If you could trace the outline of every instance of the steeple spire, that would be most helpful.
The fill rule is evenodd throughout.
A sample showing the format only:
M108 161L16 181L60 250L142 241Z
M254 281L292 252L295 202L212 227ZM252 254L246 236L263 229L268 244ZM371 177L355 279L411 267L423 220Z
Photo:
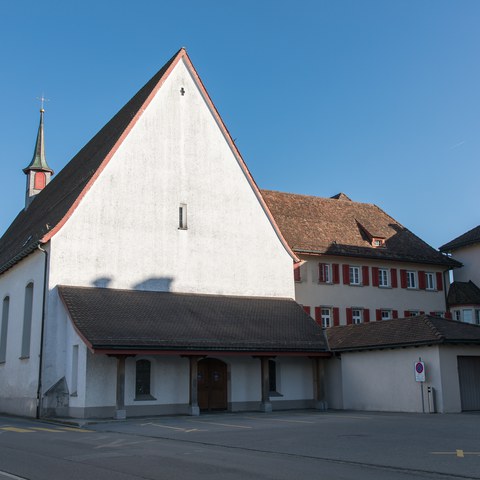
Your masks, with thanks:
M46 99L42 96L41 98L40 121L35 146L33 157L30 163L23 171L27 176L27 182L25 207L26 209L35 196L49 183L51 175L53 175L53 171L48 165L46 160L44 140L44 111L43 104Z

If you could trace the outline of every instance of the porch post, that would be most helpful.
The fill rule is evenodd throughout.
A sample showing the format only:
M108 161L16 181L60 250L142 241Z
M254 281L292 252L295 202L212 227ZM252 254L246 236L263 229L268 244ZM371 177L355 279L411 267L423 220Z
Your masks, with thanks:
M125 363L126 355L116 355L117 363L117 368L116 401L116 408L114 418L118 420L126 419L125 398Z
M190 371L189 382L189 411L190 415L194 416L198 416L200 413L198 402L198 362L201 357L199 356L189 356Z
M312 357L313 364L314 380L314 408L319 410L326 411L328 407L327 406L325 391L325 361L320 357Z
M260 356L261 366L261 374L262 398L260 408L262 412L272 412L272 405L270 401L269 390L270 390L269 379L269 357Z

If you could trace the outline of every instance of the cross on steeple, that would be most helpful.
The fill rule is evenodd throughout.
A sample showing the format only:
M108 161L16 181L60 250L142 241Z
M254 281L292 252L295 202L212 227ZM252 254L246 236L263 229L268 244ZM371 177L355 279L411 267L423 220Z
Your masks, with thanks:
M36 98L41 102L41 107L40 111L43 112L44 110L44 103L50 100L46 98L45 99L43 92L41 96Z

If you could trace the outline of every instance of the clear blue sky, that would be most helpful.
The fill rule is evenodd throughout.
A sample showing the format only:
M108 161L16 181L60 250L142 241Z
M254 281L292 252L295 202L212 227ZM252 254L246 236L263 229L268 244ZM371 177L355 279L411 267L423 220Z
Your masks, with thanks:
M43 92L47 98L45 121L47 160L57 172L178 49L184 45L260 188L331 197L342 190L355 201L375 203L435 248L480 223L479 197L480 107L480 0L318 0L302 1L264 0L231 2L224 0L51 1L2 2L0 18L0 85L2 112L0 119L0 148L2 175L0 230L4 231L24 204L25 177L21 169L31 161L39 116L39 98Z

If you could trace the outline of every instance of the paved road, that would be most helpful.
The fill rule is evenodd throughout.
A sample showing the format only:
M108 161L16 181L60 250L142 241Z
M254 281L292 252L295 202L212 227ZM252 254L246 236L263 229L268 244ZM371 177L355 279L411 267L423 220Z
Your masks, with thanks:
M377 414L346 412L331 412L298 411L290 412L203 415L199 417L163 417L132 419L122 422L101 422L78 429L62 425L0 416L0 480L16 478L33 480L54 479L113 479L117 480L150 479L186 480L211 479L233 480L246 479L294 479L300 475L305 478L337 480L418 479L425 478L480 479L480 414L443 415Z

